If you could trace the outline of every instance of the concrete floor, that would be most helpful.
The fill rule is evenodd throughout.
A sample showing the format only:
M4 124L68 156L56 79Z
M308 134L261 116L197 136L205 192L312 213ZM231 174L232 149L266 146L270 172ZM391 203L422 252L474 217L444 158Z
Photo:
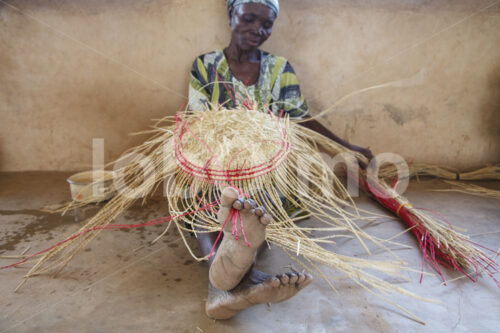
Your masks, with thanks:
M334 293L320 278L290 301L270 306L258 305L227 321L212 321L204 315L204 301L207 291L207 267L191 258L174 231L161 241L134 252L136 248L146 244L162 231L163 226L128 231L104 231L56 278L42 276L32 279L17 293L12 292L28 268L17 268L0 271L0 332L136 332L273 332L279 330L286 332L376 331L383 332L498 332L500 328L500 305L499 290L491 279L483 277L476 284L462 278L443 287L436 276L425 276L422 284L418 283L420 274L408 274L411 282L387 276L389 281L423 296L441 300L442 304L425 303L408 297L394 294L388 297L426 321L427 325L423 326L410 319L395 307L371 295L337 273L336 287L340 293ZM30 252L47 248L81 226L70 216L62 217L41 212L40 207L68 201L69 191L65 173L0 173L0 256L17 255L29 246ZM498 201L457 193L428 191L448 186L438 180L424 180L420 182L412 182L406 194L414 205L438 211L456 226L468 228L474 241L496 250L500 248L500 233L490 233L500 231L500 207ZM166 207L161 198L153 198L148 208L134 207L120 217L118 223L132 223L149 220L166 214ZM257 267L271 273L284 272L290 261L277 247L266 252ZM404 225L391 218L382 218L366 228L374 234L388 238L404 230ZM353 256L368 257L356 241L345 239L329 247L336 252ZM394 252L416 269L420 269L421 259L418 249L394 248ZM366 196L356 199L360 207L376 212L385 213ZM402 244L417 245L410 235L405 234L397 238ZM391 259L387 252L376 250L371 259ZM500 190L499 182L479 184ZM96 208L90 208L79 213L89 216ZM0 265L9 264L14 260L0 259ZM447 278L457 277L457 273L447 271ZM315 221L309 220L303 224L316 225Z

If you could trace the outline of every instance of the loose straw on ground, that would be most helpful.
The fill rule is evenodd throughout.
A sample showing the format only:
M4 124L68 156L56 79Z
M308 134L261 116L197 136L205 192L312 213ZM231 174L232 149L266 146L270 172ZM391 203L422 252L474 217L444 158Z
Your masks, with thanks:
M500 180L500 164L487 166L479 169L467 172L460 172L451 168L422 163L413 163L409 165L409 174L411 177L428 176L434 177L447 180L454 180L458 181L463 180ZM384 178L389 178L397 176L397 169L392 165L387 165L380 168L379 177Z
M436 189L431 191L442 192L458 192L476 196L487 197L495 199L500 199L500 191L487 188L473 184L464 183L453 181L445 181L446 183L451 185L455 187L450 189Z
M174 224L190 254L198 261L208 258L196 256L185 236L186 232L194 230L198 233L219 232L221 227L215 215L222 190L228 186L236 187L243 195L252 197L258 204L266 207L273 213L273 221L267 228L266 242L277 246L305 269L323 278L335 289L330 279L321 269L322 265L340 271L359 285L385 300L388 293L395 292L422 299L418 296L388 282L372 272L402 277L401 270L413 272L400 261L385 262L349 257L335 253L321 246L333 242L324 236L317 238L311 237L311 228L300 228L282 205L282 199L307 212L322 224L317 230L328 228L337 232L346 232L355 239L370 253L369 245L373 244L389 251L384 240L369 235L355 223L361 216L349 194L320 153L319 146L331 154L346 153L354 154L356 159L367 162L364 157L292 121L287 117L279 117L253 109L238 108L230 110L219 107L209 111L194 111L159 120L148 133L153 136L147 141L128 151L130 158L116 172L119 181L114 182L118 194L67 241L61 243L42 255L26 275L25 279L47 272L59 272L94 238L133 203L138 200L145 202L150 194L163 183L170 216L167 228ZM418 231L431 233L442 251L449 250L457 265L468 265L467 258L474 257L486 258L470 246L466 238L435 222L433 218L411 207L403 197L393 195L401 207L397 208L397 214L410 213L423 223ZM74 202L66 210L87 204ZM392 190L380 184L387 193ZM415 320L422 321L412 315Z
M57 246L43 255L26 275L26 279L47 272L59 272L106 226L138 199L145 200L163 181L165 197L172 217L168 226L174 224L190 254L197 260L207 259L196 256L185 237L187 231L195 230L199 233L219 232L221 227L216 218L216 208L206 206L219 201L221 190L227 186L232 186L240 190L242 194L250 196L260 205L268 207L273 214L273 222L268 226L266 239L268 243L278 246L309 271L326 279L333 288L328 276L321 271L320 265L327 266L343 273L361 286L382 297L394 291L415 297L420 297L390 283L370 272L401 276L399 272L405 268L401 261L377 261L343 256L326 249L322 245L329 242L323 237L316 239L310 236L310 228L303 229L295 223L281 204L283 197L296 206L307 211L321 223L323 228L333 228L337 231L349 232L370 254L369 243L388 250L385 242L368 234L356 225L355 221L360 215L349 194L320 153L319 145L332 154L350 151L343 147L285 117L278 117L255 110L218 108L210 111L196 111L162 119L149 132L153 136L141 145L128 151L131 157L128 162L116 172L123 181L114 183L118 194L113 198L80 230L72 235L73 239ZM74 202L65 210L87 204ZM362 155L351 152L360 160L365 159Z

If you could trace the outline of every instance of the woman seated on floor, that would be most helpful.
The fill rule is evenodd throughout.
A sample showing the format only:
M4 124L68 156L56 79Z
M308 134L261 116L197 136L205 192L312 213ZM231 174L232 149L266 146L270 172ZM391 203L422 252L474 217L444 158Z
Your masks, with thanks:
M189 88L189 110L203 110L213 105L223 105L228 109L249 100L257 102L259 109L265 110L270 109L273 114L287 113L291 118L308 118L308 108L305 100L300 91L297 78L291 65L285 58L262 51L258 48L270 37L274 23L279 13L279 0L227 0L231 40L228 47L199 56L193 63ZM247 247L243 241L230 237L231 229L223 232L230 235L223 238L209 262L210 268L209 278L210 282L206 310L208 316L217 319L228 319L246 308L256 304L282 302L292 297L312 281L311 275L294 272L273 276L252 268L255 259L265 240L265 227L271 220L264 207L257 207L252 199L238 198L238 192L231 188L227 188L222 192L221 207L217 217L221 223L225 220L231 208L240 210L247 238L251 239L251 247ZM371 150L352 145L340 139L317 121L311 120L302 125L372 159ZM198 233L198 240L204 256L209 256L218 233Z

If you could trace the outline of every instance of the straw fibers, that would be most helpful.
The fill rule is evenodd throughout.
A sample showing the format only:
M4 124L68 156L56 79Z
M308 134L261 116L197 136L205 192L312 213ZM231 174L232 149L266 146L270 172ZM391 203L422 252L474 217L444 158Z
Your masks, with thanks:
M434 268L445 282L445 280L439 266L440 264L452 268L461 272L473 281L477 281L477 276L483 272L493 279L496 284L500 287L499 283L494 276L497 272L497 263L478 248L482 246L471 241L469 237L459 231L466 231L455 228L442 218L439 217L433 212L424 208L417 207L413 207L408 200L396 192L391 186L384 182L378 182L375 180L371 180L372 187L372 193L381 193L375 197L384 197L383 200L378 200L387 208L394 212L403 219L417 239L423 256L423 263L426 262Z
M496 199L500 199L500 191L487 188L481 186L454 181L445 181L444 182L453 186L455 188L447 189L438 189L432 191L443 192L458 192L478 196L491 198Z
M357 284L394 305L418 321L422 321L384 297L394 291L420 299L422 298L384 280L379 273L401 276L401 270L413 271L398 260L384 262L350 257L337 254L324 248L325 243L334 243L331 237L312 238L311 233L317 230L335 235L343 231L356 237L369 254L369 243L387 249L386 245L395 243L369 235L356 225L355 221L361 217L347 191L320 154L319 146L331 154L349 152L346 148L292 121L287 117L277 117L271 114L243 108L231 110L220 107L214 110L186 112L159 120L148 133L152 137L139 146L128 151L130 159L120 168L114 170L123 181L115 181L115 188L118 194L112 199L80 230L72 235L71 241L59 244L41 256L26 276L27 278L46 272L59 271L103 229L116 227L110 223L138 199L145 201L154 190L163 183L165 198L168 202L171 219L166 218L166 228L177 228L190 254L197 260L207 260L196 256L186 240L186 232L195 229L197 233L220 232L221 226L215 218L221 190L227 186L233 186L271 211L274 219L266 230L266 241L271 245L277 246L306 270L323 278L335 289L328 276L320 266L327 266L343 273ZM290 217L282 206L280 196L314 216L322 224L317 228L303 228ZM67 209L84 205L74 202ZM361 161L365 158L361 155L350 151Z
M467 235L460 233L466 231L452 227L448 221L432 212L423 208L415 208L402 196L397 193L389 184L399 181L396 176L397 168L393 165L386 165L380 169L378 176L386 181L373 180L380 188L383 193L393 199L398 206L401 211L407 213L405 217L401 216L417 239L425 262L431 265L439 274L445 283L445 280L439 266L443 265L459 271L473 281L477 281L479 275L483 273L489 276L500 288L500 283L494 276L498 271L498 264L480 248L495 253L495 251L484 247L471 241ZM456 191L486 197L499 198L498 192L471 184L460 183L452 180L500 180L500 165L487 166L477 170L460 173L454 169L421 163L410 164L409 176L429 176L443 179L448 183L455 185L460 188L445 190L433 190L437 191Z
M423 163L414 163L409 165L409 177L429 176L449 180L500 180L500 164L488 166L473 171L465 172L458 172L458 171L448 167L444 167ZM379 177L384 178L390 178L396 176L397 170L393 165L386 165L379 170Z

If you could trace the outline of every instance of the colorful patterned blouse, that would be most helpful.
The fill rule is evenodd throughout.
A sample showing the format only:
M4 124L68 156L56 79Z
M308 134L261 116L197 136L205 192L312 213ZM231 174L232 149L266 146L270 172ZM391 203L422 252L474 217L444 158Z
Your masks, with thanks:
M308 113L307 103L301 93L296 75L290 63L283 57L277 56L261 51L261 58L259 78L256 84L246 87L243 82L237 80L232 74L223 51L220 49L200 56L194 62L192 68L189 89L189 100L188 105L190 110L203 110L213 105L220 104L230 108L242 104L246 101L256 101L261 109L269 107L273 114L279 115L282 110L292 118L302 118Z

